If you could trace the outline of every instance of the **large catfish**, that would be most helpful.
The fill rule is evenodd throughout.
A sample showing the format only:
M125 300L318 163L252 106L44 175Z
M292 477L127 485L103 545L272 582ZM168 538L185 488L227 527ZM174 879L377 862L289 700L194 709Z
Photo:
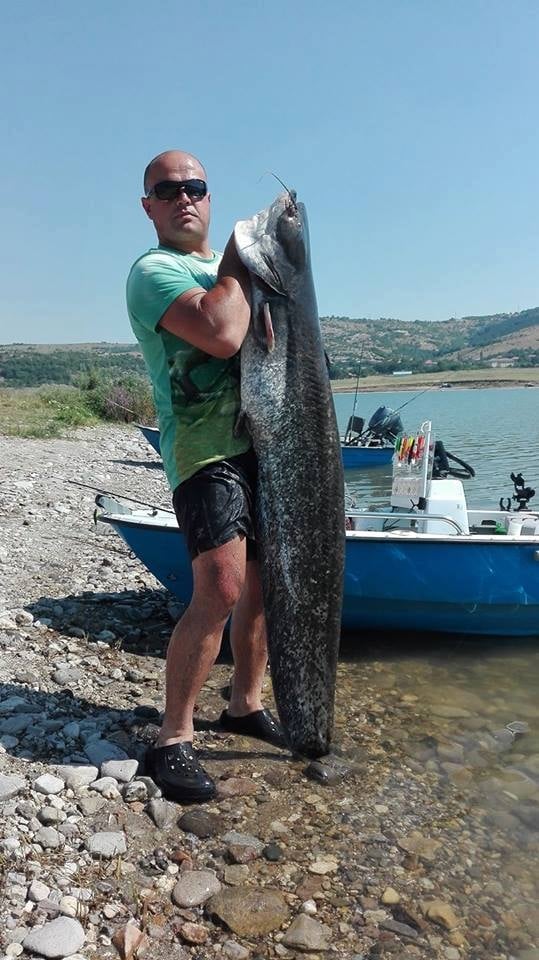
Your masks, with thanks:
M235 226L235 240L240 258L251 275L252 321L241 351L241 408L258 458L259 472L256 505L257 540L266 615L271 675L278 712L290 747L296 753L313 759L327 754L331 744L341 614L345 539L344 514L344 483L339 436L321 334L311 267L307 219L304 207L291 192L279 196L268 208Z

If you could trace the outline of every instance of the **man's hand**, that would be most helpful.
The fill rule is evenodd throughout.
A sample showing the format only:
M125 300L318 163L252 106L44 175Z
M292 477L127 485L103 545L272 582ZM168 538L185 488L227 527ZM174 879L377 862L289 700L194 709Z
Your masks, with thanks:
M238 254L234 234L232 233L226 245L218 271L218 281L226 276L234 278L240 284L248 302L250 302L250 290L249 275Z

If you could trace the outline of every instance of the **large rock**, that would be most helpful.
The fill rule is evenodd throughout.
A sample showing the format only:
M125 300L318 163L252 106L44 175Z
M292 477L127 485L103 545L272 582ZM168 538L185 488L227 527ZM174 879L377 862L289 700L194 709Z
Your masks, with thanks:
M75 953L85 944L85 934L82 926L77 920L66 917L60 917L39 928L32 930L24 939L23 946L26 951L48 958L65 958Z
M284 897L279 891L269 888L262 888L254 887L239 887L223 890L211 898L206 904L206 912L210 915L215 915L221 920L235 933L240 936L263 936L280 927L287 918L289 911Z

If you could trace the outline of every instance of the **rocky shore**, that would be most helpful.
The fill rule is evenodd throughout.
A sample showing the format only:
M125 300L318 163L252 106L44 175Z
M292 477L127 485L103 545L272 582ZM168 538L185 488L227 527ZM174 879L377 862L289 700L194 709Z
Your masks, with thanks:
M310 778L304 765L283 751L220 731L217 722L231 667L224 654L203 690L198 704L196 744L219 788L216 800L203 806L178 806L163 799L143 767L145 748L155 737L163 700L164 653L173 622L182 611L108 527L93 522L94 492L79 483L169 508L165 479L153 452L133 427L99 427L59 440L1 439L0 619L0 957L149 960L254 960L337 957L341 960L371 960L386 956L448 960L539 960L538 875L530 868L539 854L539 709L529 704L524 718L497 730L497 706L451 689L435 691L430 668L418 667L430 704L408 690L407 671L374 656L342 658L339 668L336 739L350 774L327 785Z

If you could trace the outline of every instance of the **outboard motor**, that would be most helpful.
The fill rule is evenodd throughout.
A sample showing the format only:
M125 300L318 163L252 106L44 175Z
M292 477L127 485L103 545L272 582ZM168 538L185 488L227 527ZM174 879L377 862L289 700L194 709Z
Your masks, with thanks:
M382 440L394 443L398 435L403 432L403 426L400 416L396 412L385 406L381 406L374 412L369 421L368 425L368 429L373 436Z

